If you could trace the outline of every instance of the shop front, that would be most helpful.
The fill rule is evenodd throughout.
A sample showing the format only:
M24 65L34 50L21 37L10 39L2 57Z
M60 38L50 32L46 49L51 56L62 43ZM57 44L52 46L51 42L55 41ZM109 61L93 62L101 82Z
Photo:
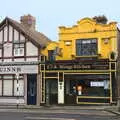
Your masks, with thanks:
M114 103L116 99L115 100L116 91L112 89L114 89L116 85L116 63L115 61L111 61L108 59L104 59L100 60L96 59L96 60L80 60L60 61L55 61L54 63L50 63L46 62L46 64L41 64L41 82L42 82L41 86L42 90L41 98L42 103L47 104L66 104L70 105L75 104L110 104ZM54 103L51 103L52 99L54 99Z
M0 104L6 104L23 105L36 105L37 99L37 86L38 70L38 66L37 64L19 63L5 63L0 65Z
M71 73L65 73L65 103L68 104L85 104L89 103L90 104L94 103L95 104L110 103L110 75L108 72L107 74L101 73Z

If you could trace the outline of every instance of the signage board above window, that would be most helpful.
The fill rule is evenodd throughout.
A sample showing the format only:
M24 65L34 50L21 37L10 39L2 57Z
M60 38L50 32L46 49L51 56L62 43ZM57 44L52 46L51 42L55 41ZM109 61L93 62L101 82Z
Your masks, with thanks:
M88 63L84 62L85 63L81 62L77 63L70 62L72 63L65 62L67 63L55 63L54 61L54 64L48 63L50 64L46 64L46 70L108 70L109 68L109 62L101 62L103 61L99 62L95 61L97 62L86 62Z
M93 87L104 87L104 82L91 81L90 86Z
M38 66L36 65L26 65L22 66L18 65L20 66L0 66L0 74L17 74L17 73L21 74L26 73L24 74L31 73L38 73Z

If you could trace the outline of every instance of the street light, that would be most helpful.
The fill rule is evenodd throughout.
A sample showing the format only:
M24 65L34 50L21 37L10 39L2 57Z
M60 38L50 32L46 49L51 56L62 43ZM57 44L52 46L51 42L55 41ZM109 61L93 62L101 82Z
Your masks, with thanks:
M17 83L17 108L18 110L19 102L19 73L16 73Z

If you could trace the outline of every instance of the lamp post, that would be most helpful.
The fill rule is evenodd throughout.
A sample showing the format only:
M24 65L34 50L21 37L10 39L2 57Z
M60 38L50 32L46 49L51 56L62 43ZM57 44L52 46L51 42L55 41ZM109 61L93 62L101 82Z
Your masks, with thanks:
M19 73L16 73L17 83L17 108L18 110L19 102Z

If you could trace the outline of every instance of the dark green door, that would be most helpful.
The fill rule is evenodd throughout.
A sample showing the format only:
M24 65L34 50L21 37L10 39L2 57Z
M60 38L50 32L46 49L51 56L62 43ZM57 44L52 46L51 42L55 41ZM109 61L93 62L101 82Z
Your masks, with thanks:
M57 104L58 102L58 85L57 80L46 80L46 104L49 104L47 105L52 104Z

